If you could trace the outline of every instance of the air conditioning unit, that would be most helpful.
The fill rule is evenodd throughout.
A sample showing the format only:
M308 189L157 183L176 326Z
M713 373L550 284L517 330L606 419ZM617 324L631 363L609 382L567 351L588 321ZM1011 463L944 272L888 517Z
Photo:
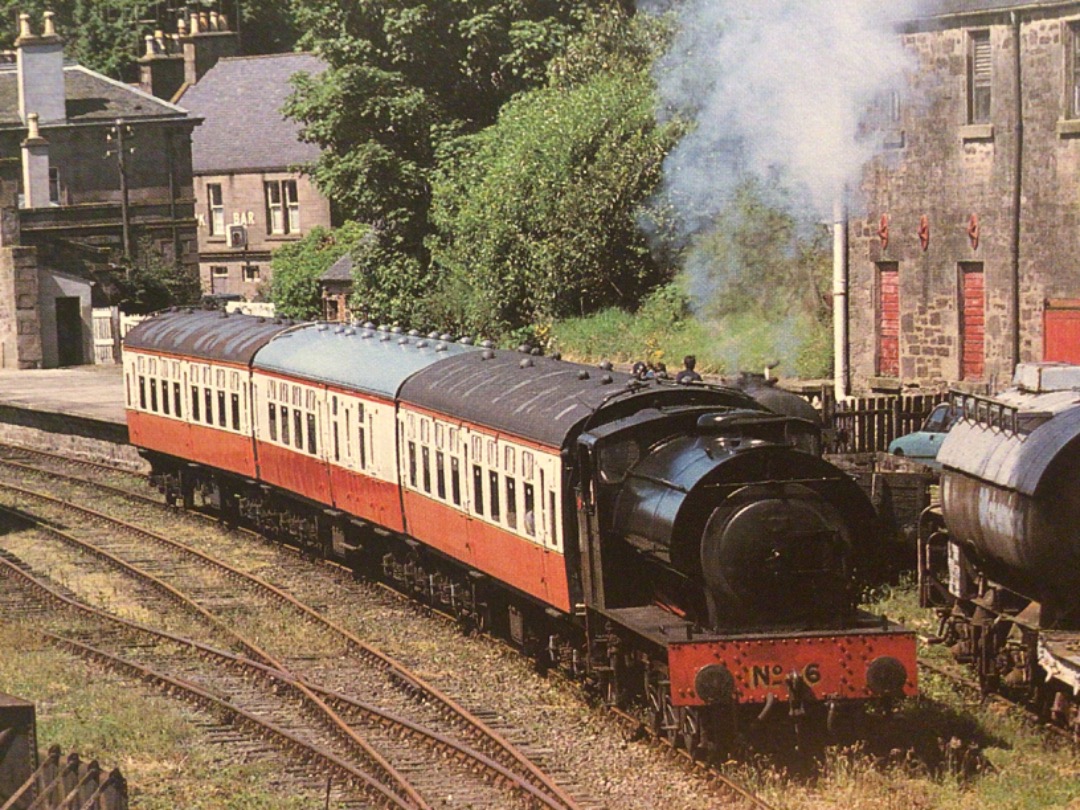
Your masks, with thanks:
M230 248L246 248L248 244L248 239L245 225L235 225L228 225L228 240Z

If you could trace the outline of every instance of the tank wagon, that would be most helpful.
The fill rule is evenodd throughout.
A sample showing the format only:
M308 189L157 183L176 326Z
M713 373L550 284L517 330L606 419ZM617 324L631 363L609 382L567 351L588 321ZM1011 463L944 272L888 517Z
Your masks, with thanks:
M607 366L598 367L366 325L295 324L221 313L174 311L160 314L132 329L125 341L124 362L130 439L151 463L155 479L172 504L203 508L389 581L467 624L508 636L545 667L558 667L597 686L612 704L642 704L655 729L696 754L720 752L747 718L826 725L840 710L897 700L916 691L915 638L902 627L857 609L860 577L874 566L874 511L855 482L820 457L820 427L811 420L772 411L738 388L636 380Z
M1033 705L1045 716L1078 731L1080 727L1080 473L1080 367L1053 363L1018 365L1011 387L993 398L955 394L953 398L961 417L943 441L938 457L942 465L941 503L925 516L920 539L920 591L923 604L938 608L942 618L940 638L951 646L956 657L973 665L985 690L1002 692Z

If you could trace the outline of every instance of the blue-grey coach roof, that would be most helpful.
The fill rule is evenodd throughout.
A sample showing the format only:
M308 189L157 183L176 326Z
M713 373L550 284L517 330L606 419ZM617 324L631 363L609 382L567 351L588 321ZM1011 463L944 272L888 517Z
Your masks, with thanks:
M379 395L388 398L395 398L403 382L411 375L446 358L478 352L477 348L448 341L368 328L331 324L311 324L282 334L259 351L254 363L254 368Z
M250 316L237 313L230 314L214 311L182 309L159 313L140 323L128 332L124 339L124 348L192 356L206 360L249 365L255 353L275 335L292 327L292 322Z

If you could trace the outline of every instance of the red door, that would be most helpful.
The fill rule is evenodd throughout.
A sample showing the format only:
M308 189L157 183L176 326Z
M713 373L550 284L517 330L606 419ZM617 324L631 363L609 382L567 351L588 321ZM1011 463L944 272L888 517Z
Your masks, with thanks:
M1044 345L1043 360L1054 361L1080 364L1080 300L1048 300L1044 315Z
M961 271L960 349L961 353L961 380L982 380L985 369L985 299L984 276L981 264L962 266Z
M878 307L879 313L877 359L877 374L886 377L899 377L899 344L900 322L899 287L899 273L896 263L879 264L879 296Z

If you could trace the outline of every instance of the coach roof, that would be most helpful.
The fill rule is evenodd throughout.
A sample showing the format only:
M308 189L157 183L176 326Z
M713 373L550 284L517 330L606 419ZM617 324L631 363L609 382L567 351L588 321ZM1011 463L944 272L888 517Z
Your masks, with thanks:
M624 390L631 375L508 351L489 351L454 358L416 374L402 388L400 397L403 402L439 412L451 414L466 421L509 433L550 446L561 447L567 435L576 424L600 407L609 396Z
M450 341L364 327L322 323L309 325L284 333L266 345L257 355L253 367L262 370L379 395L394 399L403 382L417 371L446 358L467 353L478 353L478 348Z
M290 328L292 322L217 311L183 309L160 312L132 328L124 338L124 348L188 356L205 360L249 365L255 353L275 335Z

